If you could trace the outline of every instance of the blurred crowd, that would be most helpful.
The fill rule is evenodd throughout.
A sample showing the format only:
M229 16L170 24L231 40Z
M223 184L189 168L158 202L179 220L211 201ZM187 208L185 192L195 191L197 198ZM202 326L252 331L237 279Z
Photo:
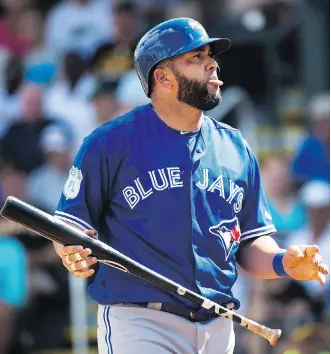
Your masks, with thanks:
M133 66L133 54L137 41L146 30L165 19L182 16L192 17L202 22L211 35L225 36L240 25L253 32L274 25L298 0L85 0L2 0L0 23L0 206L10 194L50 213L54 212L72 161L84 138L100 125L139 105L148 103ZM318 244L325 263L330 263L330 92L321 92L302 101L300 133L288 149L288 143L275 147L270 143L266 153L263 129L269 118L260 114L266 110L259 104L263 98L259 91L233 81L235 85L225 85L222 105L210 113L215 119L225 121L239 128L259 156L262 178L277 232L275 239L284 249L292 244ZM28 232L20 227L1 219L0 224L0 354L30 354L46 349L70 348L70 338L65 330L70 328L70 301L68 287L68 275L49 242ZM285 279L274 281L258 281L241 272L234 290L243 303L240 312L269 326L283 329L283 339L274 351L258 338L237 326L237 343L236 354L325 354L330 352L329 339L330 286L320 287L318 283L298 283ZM230 63L225 62L221 72L225 76ZM281 128L287 130L286 123L280 122Z

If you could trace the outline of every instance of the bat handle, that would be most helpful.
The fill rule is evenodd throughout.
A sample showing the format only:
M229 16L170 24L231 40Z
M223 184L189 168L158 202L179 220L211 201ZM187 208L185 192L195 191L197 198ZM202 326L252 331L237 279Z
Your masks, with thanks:
M242 326L259 335L266 339L272 346L276 345L282 333L283 332L279 329L273 329L260 324L254 321L244 318L243 319Z

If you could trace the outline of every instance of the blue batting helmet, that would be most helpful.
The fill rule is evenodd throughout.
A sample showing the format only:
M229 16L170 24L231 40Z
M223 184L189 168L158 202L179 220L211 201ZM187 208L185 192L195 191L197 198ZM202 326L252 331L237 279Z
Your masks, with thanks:
M176 18L164 22L156 26L147 32L140 40L135 50L134 57L134 62L136 70L142 85L147 96L150 97L151 92L150 81L151 76L157 64L164 60L193 50L207 44L211 44L211 51L214 56L228 50L232 42L226 38L210 38L203 27L200 23L190 18Z

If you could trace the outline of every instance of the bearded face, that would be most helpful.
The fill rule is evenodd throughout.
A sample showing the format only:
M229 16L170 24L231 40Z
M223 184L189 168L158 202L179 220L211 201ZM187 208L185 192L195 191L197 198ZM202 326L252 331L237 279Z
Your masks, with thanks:
M214 92L209 92L208 87L208 81L200 81L196 79L192 79L180 74L174 67L173 70L178 82L178 89L177 98L179 101L189 105L197 109L204 111L210 110L214 108L221 102L222 98L220 89L218 89Z

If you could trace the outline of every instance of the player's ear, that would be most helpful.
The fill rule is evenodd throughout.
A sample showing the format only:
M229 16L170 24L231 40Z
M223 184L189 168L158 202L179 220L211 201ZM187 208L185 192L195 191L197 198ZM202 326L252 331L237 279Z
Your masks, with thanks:
M159 84L160 85L165 88L170 89L173 87L173 83L172 79L171 72L168 68L164 68L160 67L162 68L156 68L154 72L154 82Z

